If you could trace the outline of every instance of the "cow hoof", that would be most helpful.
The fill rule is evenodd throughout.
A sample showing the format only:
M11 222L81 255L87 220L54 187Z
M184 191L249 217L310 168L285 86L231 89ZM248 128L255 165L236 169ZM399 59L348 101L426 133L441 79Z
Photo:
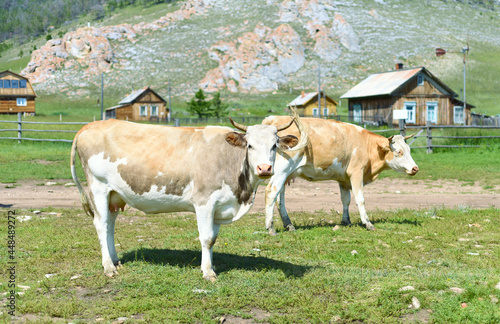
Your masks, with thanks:
M268 230L268 234L271 236L276 236L277 234L277 233L273 227L272 229L270 229Z
M350 222L346 222L342 221L341 224L344 226L349 226L352 224Z
M117 274L118 276L118 273L115 269L114 271L106 272L105 273L106 276L110 278L112 278L116 276Z
M204 279L213 283L216 282L216 277L215 273L212 275L203 276Z
M287 230L291 232L295 232L296 231L295 227L291 224L290 224L286 226Z
M375 226L373 224L369 223L370 224L366 224L366 229L371 231L375 230Z

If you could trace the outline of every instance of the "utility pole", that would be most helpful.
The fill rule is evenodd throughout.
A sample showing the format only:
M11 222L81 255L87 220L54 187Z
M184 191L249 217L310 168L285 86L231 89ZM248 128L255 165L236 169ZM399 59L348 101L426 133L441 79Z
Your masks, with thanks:
M463 82L464 80L463 89L463 104L464 114L466 110L466 53L468 53L469 49L468 43L467 46L462 48L463 58Z
M318 63L318 116L321 116L321 78L320 67L320 63Z
M104 92L104 85L103 76L103 72L101 72L101 120L105 119L104 118L103 104Z
M167 116L168 122L170 122L170 117L172 116L171 101L171 94L170 77L168 80L168 106L169 112Z

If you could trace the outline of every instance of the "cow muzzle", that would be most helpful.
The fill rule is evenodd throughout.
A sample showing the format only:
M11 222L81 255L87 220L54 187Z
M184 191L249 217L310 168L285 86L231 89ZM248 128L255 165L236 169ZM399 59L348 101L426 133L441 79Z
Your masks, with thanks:
M407 174L411 176L413 176L417 174L419 170L418 166L414 166L410 171L407 171Z
M271 165L267 164L261 164L257 166L257 174L261 177L268 177L273 175L273 170Z

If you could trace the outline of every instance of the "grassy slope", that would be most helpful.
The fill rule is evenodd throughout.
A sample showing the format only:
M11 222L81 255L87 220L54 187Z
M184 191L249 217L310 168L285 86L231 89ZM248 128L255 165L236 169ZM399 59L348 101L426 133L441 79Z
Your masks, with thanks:
M499 23L498 12L471 8L461 4L432 1L409 3L394 0L389 6L360 0L350 5L338 5L336 10L350 22L358 34L362 35L364 50L358 54L345 54L332 64L324 64L324 82L332 97L337 98L351 86L371 73L391 69L395 59L404 62L406 66L425 65L437 76L459 93L463 85L461 55L450 53L443 58L434 58L433 51L435 47L441 46L451 50L458 50L465 44L466 34L471 35L471 49L468 64L467 100L478 107L475 111L492 115L500 113L497 90L500 82L496 76L500 73L499 44L489 36ZM167 34L160 31L139 38L135 46L140 49L154 49L150 56L134 63L138 70L151 70L152 61L157 69L145 80L127 75L128 81L138 80L142 87L144 82L154 85L164 97L167 78L171 78L174 96L173 103L174 112L184 111L186 98L175 94L187 91L195 81L209 69L217 65L207 57L206 49L212 44L225 38L216 37L218 27L229 25L233 34L226 40L233 40L247 31L251 31L259 21L273 28L279 24L276 20L277 6L272 6L263 11L264 1L250 6L243 1L233 1L231 9L246 13L247 24L241 24L241 15L229 10L228 1L211 10L209 15L195 17L175 24L178 28ZM37 110L40 115L49 116L62 114L88 119L98 114L100 110L96 103L100 95L99 80L95 79L86 88L90 95L70 100L66 99L66 94L45 95L43 90L38 91ZM287 87L276 94L252 95L223 93L223 97L231 106L232 114L266 115L270 109L278 113L298 94L298 90L290 94ZM115 11L113 15L98 24L107 25L145 21L150 22L180 8L180 1L171 5L163 4L146 8L138 6ZM29 61L27 54L33 45L39 47L45 43L44 36L28 44L12 48L0 58L0 70L10 69L18 73ZM118 71L107 76L106 83L110 83L105 92L105 107L113 105L125 96L131 89L121 86L123 77ZM299 88L314 85L316 56L309 55L309 61L295 78L289 78L291 86ZM83 17L78 21L51 33L55 35L87 24L87 18ZM429 20L433 21L432 28L414 19L414 12L426 13ZM302 23L291 23L305 41L307 33ZM453 17L458 16L474 17L466 28ZM400 30L407 30L411 38L402 38L397 35ZM345 115L346 102L338 110ZM22 58L17 58L21 48L26 55ZM445 10L451 5L454 10Z
M499 290L493 287L499 282L498 270L500 266L498 223L500 219L498 210L457 210L439 209L415 211L405 210L372 214L377 231L369 232L360 226L333 228L340 220L341 215L297 213L290 215L297 229L295 233L282 233L272 238L263 231L263 214L248 215L234 224L222 227L214 251L214 261L219 276L216 284L204 281L199 270L200 250L194 214L144 215L127 212L118 219L116 231L117 250L124 266L116 278L107 278L102 273L98 240L91 220L80 210L48 210L28 221L16 223L16 284L31 287L21 296L17 296L17 315L32 314L32 319L49 323L58 317L74 323L89 323L101 318L110 323L121 317L128 317L127 323L141 322L220 323L222 318L249 319L258 314L269 323L322 323L335 322L398 323L404 318L411 320L412 316L422 316L434 323L492 323L500 321ZM422 310L418 311L408 308L414 297L420 301ZM6 217L1 217L0 227L7 228ZM465 290L460 294L451 291L454 286ZM2 253L0 260L5 265L7 254ZM400 291L404 286L413 286L414 290ZM0 292L7 292L7 285L1 285ZM8 321L6 312L0 317ZM55 275L46 279L46 273Z

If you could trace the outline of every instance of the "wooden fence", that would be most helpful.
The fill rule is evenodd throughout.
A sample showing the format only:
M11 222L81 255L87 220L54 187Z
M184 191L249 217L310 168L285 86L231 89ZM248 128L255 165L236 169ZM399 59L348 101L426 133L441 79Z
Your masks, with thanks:
M393 134L398 132L402 135L406 135L407 131L414 130L416 134L409 143L412 149L427 149L427 153L432 153L434 148L467 148L480 147L480 145L475 145L461 144L453 145L435 144L434 140L440 140L444 139L455 140L489 140L500 139L498 135L476 136L448 135L436 134L436 130L456 129L461 130L471 129L490 130L500 130L500 126L462 126L440 125L414 126L407 126L401 122L399 128L383 129L370 129L370 131L377 133L389 133ZM76 129L43 129L23 128L23 125L56 125L60 126L73 125L85 125L89 122L45 122L23 121L20 113L17 121L0 120L0 125L4 123L10 125L17 124L17 128L0 128L0 133L5 132L17 132L17 137L0 137L0 140L4 139L9 140L17 140L20 144L23 140L28 141L68 142L66 143L72 143L72 139L53 138L54 139L42 138L23 137L23 133L27 132L48 133L77 133ZM238 117L234 120L241 120L242 123L250 123L254 124L261 121L263 117ZM425 145L418 146L412 145L419 138L426 138ZM182 123L189 125L196 125L202 121L188 122ZM176 122L174 126L179 126L180 122ZM219 123L224 120L218 119ZM210 122L213 120L204 120Z
M463 126L455 125L433 125L429 124L425 126L407 126L403 123L400 122L399 128L378 130L370 130L376 133L399 131L400 135L406 136L407 130L414 130L415 135L412 138L408 143L412 149L426 149L428 153L433 153L433 148L477 148L482 146L480 145L469 145L465 144L455 145L434 144L433 140L437 139L462 140L489 140L500 139L500 136L494 135L478 135L474 136L468 135L469 136L453 135L437 135L433 134L433 130L448 130L452 129L465 130L477 129L482 130L500 130L500 126L471 126L461 125ZM419 138L426 138L426 145L422 146L411 145Z

